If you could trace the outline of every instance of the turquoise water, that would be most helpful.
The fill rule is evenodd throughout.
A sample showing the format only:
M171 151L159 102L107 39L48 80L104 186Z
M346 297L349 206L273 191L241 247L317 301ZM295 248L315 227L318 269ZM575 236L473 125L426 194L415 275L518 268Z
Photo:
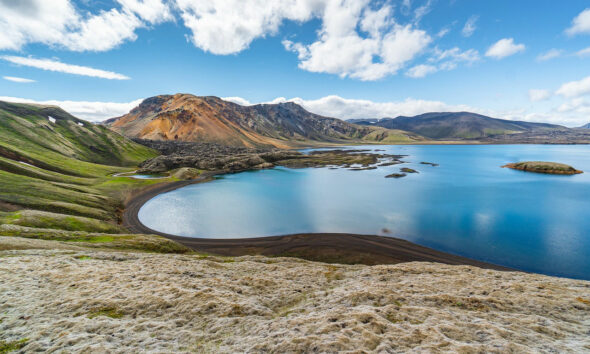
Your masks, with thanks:
M572 145L488 145L484 146L394 146L364 147L368 149L385 149L387 153L407 155L405 164L363 171L324 168L294 169L281 168L228 175L209 183L188 186L156 197L143 206L138 216L146 226L159 231L183 236L217 238L235 238L318 232L340 232L381 235L398 237L439 250L528 271L586 279L590 279L590 146ZM541 160L567 163L586 173L573 176L559 176L528 173L499 167L507 163L528 160ZM388 174L399 171L400 167L411 167L421 172L399 179L383 178ZM439 163L438 167L420 164L421 161Z

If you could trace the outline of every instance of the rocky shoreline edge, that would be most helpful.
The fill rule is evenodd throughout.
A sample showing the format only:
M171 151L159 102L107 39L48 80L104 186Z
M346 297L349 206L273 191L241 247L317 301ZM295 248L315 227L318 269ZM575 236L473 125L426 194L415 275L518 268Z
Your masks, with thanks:
M122 216L122 223L129 231L140 234L153 234L165 237L197 251L223 256L234 256L257 255L272 257L285 256L329 263L374 265L381 264L393 264L416 261L435 262L453 265L469 265L487 269L504 270L509 271L513 269L439 251L398 238L385 236L341 233L311 233L235 239L214 239L185 237L163 233L149 228L139 221L138 213L142 206L148 201L158 195L164 193L193 184L202 183L213 180L213 176L220 174L222 171L204 173L194 180L180 181L155 185L142 190L127 200Z

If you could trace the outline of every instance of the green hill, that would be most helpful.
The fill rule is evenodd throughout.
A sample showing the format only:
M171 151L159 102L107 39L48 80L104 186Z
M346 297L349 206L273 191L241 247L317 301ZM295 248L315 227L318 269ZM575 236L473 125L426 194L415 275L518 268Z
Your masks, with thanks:
M132 190L156 181L143 181L122 177L113 177L114 173L131 171L143 160L156 156L157 152L134 142L104 127L74 117L58 107L8 103L0 101L0 235L46 238L80 242L101 243L125 247L137 238L132 235L125 235L125 230L118 223L119 214L126 196ZM170 242L158 240L148 239L155 244Z

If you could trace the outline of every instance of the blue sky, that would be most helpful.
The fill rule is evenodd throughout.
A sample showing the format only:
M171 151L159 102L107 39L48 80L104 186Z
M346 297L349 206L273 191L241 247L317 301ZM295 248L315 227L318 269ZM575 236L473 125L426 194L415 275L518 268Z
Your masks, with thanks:
M317 113L342 118L379 117L416 114L442 110L470 110L503 118L541 121L577 126L590 122L590 48L590 17L589 1L569 0L564 2L523 0L515 1L425 0L376 1L362 0L288 0L271 2L254 0L125 0L81 1L59 0L0 0L0 95L2 99L55 103L83 118L98 120L124 113L141 99L159 94L182 92L223 97L243 104L292 100Z

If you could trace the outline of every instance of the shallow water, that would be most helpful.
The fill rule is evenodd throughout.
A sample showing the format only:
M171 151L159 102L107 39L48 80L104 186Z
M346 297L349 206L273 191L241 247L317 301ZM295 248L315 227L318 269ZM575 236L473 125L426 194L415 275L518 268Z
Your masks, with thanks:
M228 175L209 183L188 186L153 198L140 209L140 221L152 229L172 234L195 237L234 238L317 232L340 232L394 236L443 251L524 270L548 274L590 279L590 146L572 145L487 145L483 146L394 146L364 147L370 149L384 149L388 153L407 155L405 164L363 171L324 168L294 169L279 168ZM586 172L580 175L562 176L537 174L499 168L507 162L540 160L566 163ZM403 167L413 168L421 172L399 179L383 178L387 174L398 172ZM421 161L439 163L438 167L420 164Z

